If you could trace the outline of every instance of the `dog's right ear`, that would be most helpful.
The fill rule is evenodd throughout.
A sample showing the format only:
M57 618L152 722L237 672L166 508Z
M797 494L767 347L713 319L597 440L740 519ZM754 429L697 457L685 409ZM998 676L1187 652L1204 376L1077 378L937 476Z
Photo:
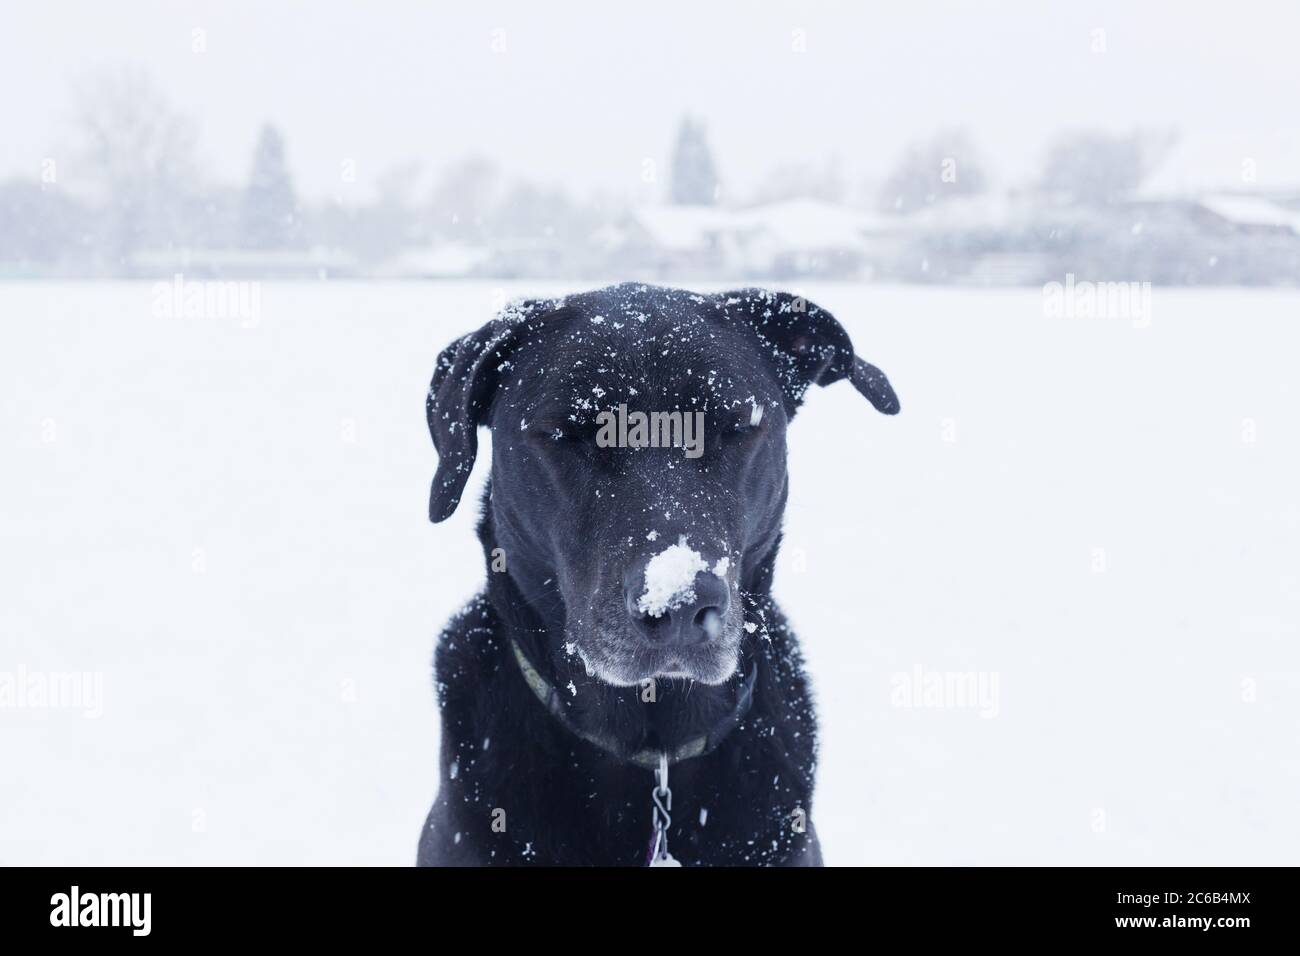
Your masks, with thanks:
M483 327L456 340L439 355L426 400L427 422L439 459L432 485L429 507L430 521L437 523L449 517L457 507L474 464L477 451L477 428L483 424L498 383L498 368L511 346L513 325L495 318Z
M510 303L493 319L479 329L453 342L439 355L426 399L427 422L439 459L430 494L429 515L432 522L441 522L451 515L458 505L476 458L478 426L486 425L498 389L502 387L501 373L509 364L511 354L529 334L540 332L545 322L563 309L563 298L519 300Z

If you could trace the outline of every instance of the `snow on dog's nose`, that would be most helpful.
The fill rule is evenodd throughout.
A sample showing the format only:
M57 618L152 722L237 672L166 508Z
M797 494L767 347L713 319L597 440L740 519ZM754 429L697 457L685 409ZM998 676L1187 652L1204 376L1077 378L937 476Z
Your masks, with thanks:
M730 604L730 588L725 576L729 566L729 557L723 556L711 567L701 554L688 546L684 535L677 543L648 558L636 561L625 576L625 600L628 613L638 634L657 645L666 647L699 645L717 638L721 634L722 622Z

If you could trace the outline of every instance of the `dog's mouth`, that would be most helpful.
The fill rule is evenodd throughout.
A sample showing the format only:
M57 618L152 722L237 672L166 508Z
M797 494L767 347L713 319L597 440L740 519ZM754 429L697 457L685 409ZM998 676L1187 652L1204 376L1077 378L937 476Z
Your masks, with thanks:
M655 680L687 680L709 685L722 684L732 677L740 667L740 628L724 627L717 641L697 647L658 648L633 641L625 637L598 631L590 640L571 638L567 647L580 661L589 676L606 684L619 687L639 686Z

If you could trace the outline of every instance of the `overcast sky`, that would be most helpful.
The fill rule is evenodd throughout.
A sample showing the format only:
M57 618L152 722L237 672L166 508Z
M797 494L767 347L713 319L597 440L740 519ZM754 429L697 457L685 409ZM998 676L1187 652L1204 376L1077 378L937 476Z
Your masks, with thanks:
M1147 126L1178 129L1181 143L1157 177L1159 186L1240 186L1244 160L1254 160L1260 185L1300 184L1300 56L1300 5L1286 2L997 2L797 3L771 2L501 3L185 0L12 0L0 40L0 176L39 176L41 160L67 150L72 141L71 82L98 67L127 63L145 68L197 123L203 170L214 179L243 181L258 127L267 120L281 126L299 191L312 197L362 195L384 169L411 160L437 167L469 154L486 155L514 175L562 184L578 193L641 194L646 159L664 164L678 119L687 110L704 119L727 191L742 196L774 165L835 157L850 184L881 176L909 141L944 126L965 126L1001 184L1014 185L1037 170L1044 145L1056 129L1089 126L1118 130ZM354 161L357 183L341 183L342 163ZM207 52L192 51L195 29L203 30Z

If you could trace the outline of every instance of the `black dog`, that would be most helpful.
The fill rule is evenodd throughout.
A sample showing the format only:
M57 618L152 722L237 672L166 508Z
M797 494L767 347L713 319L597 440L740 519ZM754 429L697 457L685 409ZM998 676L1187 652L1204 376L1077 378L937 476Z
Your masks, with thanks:
M421 865L641 865L669 854L686 865L818 865L822 857L810 815L816 751L815 719L798 645L769 594L787 493L786 430L808 387L848 379L880 412L895 414L899 403L884 374L855 355L848 335L831 314L798 297L753 290L714 295L628 284L553 301L524 301L448 347L438 360L427 402L428 423L440 458L430 501L430 520L441 522L455 510L476 457L478 426L492 428L492 470L478 530L488 565L487 587L446 627L436 653L436 682L442 710L441 786L419 843ZM670 764L671 826L652 825L653 768Z

